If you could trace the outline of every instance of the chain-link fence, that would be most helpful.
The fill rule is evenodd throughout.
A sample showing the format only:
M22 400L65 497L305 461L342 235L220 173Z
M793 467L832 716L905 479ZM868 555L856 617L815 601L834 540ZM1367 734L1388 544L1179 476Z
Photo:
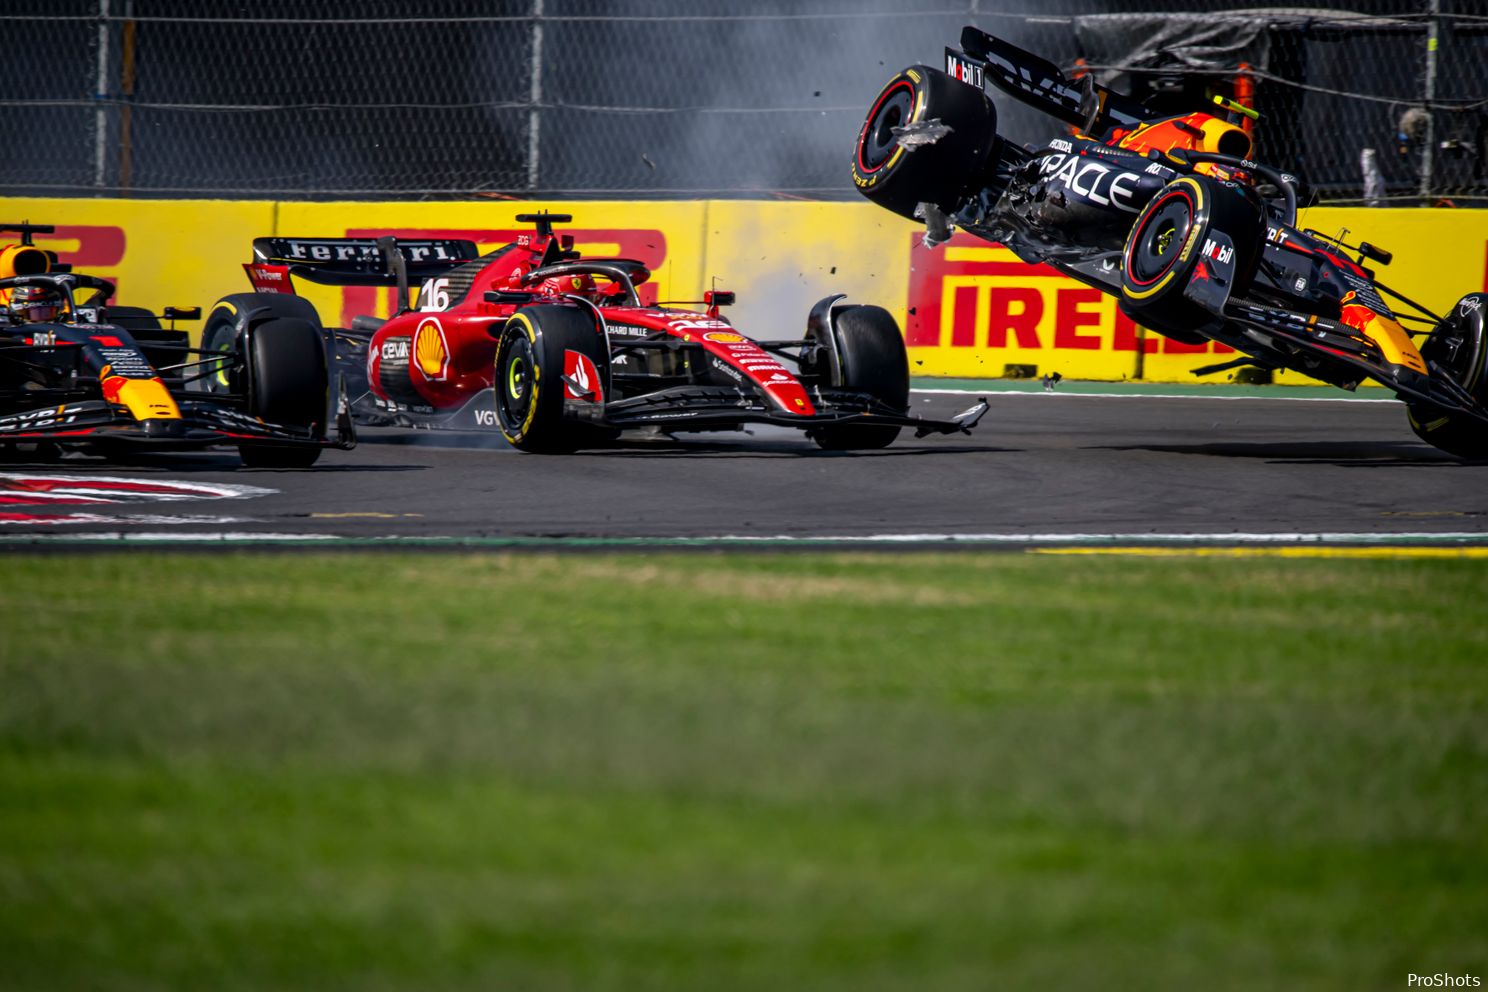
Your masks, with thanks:
M0 10L0 192L63 195L348 197L777 195L831 198L851 196L846 164L863 114L882 82L905 64L938 64L966 23L1004 37L1073 71L1079 64L1154 101L1178 105L1217 92L1247 91L1265 117L1257 128L1258 156L1309 176L1324 200L1488 205L1488 0L1315 0L1306 8L1216 12L1198 0L1148 0L1136 15L1120 0L663 0L369 0L307 4L288 0L12 0ZM1056 123L996 93L1002 131L1020 141L1041 141L1056 133Z

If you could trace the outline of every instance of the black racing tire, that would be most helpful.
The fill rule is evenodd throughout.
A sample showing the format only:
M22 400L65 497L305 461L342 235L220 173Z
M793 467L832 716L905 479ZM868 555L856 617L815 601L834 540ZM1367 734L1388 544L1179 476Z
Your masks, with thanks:
M225 360L217 367L202 369L211 373L199 381L201 390L218 393L243 393L246 387L244 376L242 341L251 319L258 320L273 318L304 320L319 328L319 317L312 304L300 297L288 294L248 293L230 295L221 299L214 305L202 327L201 350L223 354Z
M254 327L248 339L246 371L248 412L270 423L313 431L319 437L325 437L329 382L323 339L318 328L305 320L289 318L272 318ZM250 467L301 468L313 465L323 449L318 445L244 441L238 448L244 464Z
M1123 253L1122 302L1126 311L1174 338L1214 319L1213 315L1183 296L1189 280L1201 259L1203 246L1211 233L1222 232L1235 247L1235 282L1229 294L1237 298L1249 288L1259 263L1266 227L1257 204L1240 189L1203 176L1182 176L1165 185L1139 213L1127 237Z
M507 442L523 452L549 454L570 453L581 448L602 445L616 436L614 429L565 418L563 377L567 350L589 357L598 372L603 399L611 397L609 351L604 337L598 330L593 316L584 308L556 305L537 305L521 309L510 318L503 329L496 354L493 386L498 425Z
M996 111L992 102L983 91L934 68L918 64L902 71L890 80L873 103L858 136L852 167L853 181L861 194L883 207L912 220L918 203L929 202L952 214L963 197L975 190L998 144ZM936 120L952 128L949 133L932 143L909 149L899 145L892 128Z
M1482 405L1488 406L1488 293L1471 293L1461 298L1445 320L1430 333L1420 349L1423 359L1450 377ZM1459 458L1471 461L1488 460L1488 425L1463 413L1445 410L1429 404L1416 403L1408 405L1408 419L1413 432L1424 441Z
M868 394L898 413L907 413L909 404L909 374L907 354L900 328L891 314L878 306L860 305L840 308L832 315L831 324L841 368L840 387ZM818 428L810 434L820 447L827 450L860 450L884 448L893 443L901 431L901 426L853 424Z

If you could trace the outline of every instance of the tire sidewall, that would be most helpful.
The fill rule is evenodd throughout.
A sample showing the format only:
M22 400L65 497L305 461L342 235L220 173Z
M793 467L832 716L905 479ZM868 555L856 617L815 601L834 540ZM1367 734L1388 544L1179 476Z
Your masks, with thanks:
M1265 228L1259 210L1240 189L1203 176L1182 176L1165 185L1140 211L1129 232L1123 252L1121 300L1127 310L1184 332L1191 325L1206 324L1213 316L1183 295L1202 256L1202 247L1214 232L1223 232L1234 245L1236 255L1231 295L1240 295L1248 289L1259 261ZM1134 261L1147 250L1148 239L1154 236L1153 220L1166 206L1181 199L1189 204L1189 226L1180 249L1169 259L1163 269L1145 281L1136 277Z
M1449 339L1462 334L1468 354L1457 363L1455 380L1481 405L1488 406L1488 293L1470 293L1458 300L1445 320L1433 330L1421 347L1422 355L1447 374L1445 350ZM1422 403L1408 405L1408 422L1413 432L1423 441L1458 457L1476 461L1488 459L1488 426L1474 417Z
M931 67L917 64L902 71L886 84L870 106L854 148L851 170L854 184L861 194L887 209L912 220L919 202L932 202L949 214L982 174L998 143L995 107L984 92ZM911 95L911 110L900 126L938 119L952 130L935 142L912 149L899 146L883 161L870 167L865 158L865 149L880 109L906 88Z
M523 451L551 453L566 452L611 438L614 434L595 422L572 419L566 409L563 383L565 352L571 350L590 358L599 374L601 391L606 402L610 398L611 379L608 346L592 315L578 306L544 305L523 308L511 317L503 329L495 359L493 387L498 427L506 441ZM531 370L525 381L527 405L519 418L507 410L505 399L512 387L510 360L525 341L524 353L531 355Z

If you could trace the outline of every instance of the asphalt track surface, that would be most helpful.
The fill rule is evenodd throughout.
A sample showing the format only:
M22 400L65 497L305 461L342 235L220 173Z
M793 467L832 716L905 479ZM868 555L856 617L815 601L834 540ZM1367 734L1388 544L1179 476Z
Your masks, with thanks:
M562 456L529 456L510 450L498 436L384 429L364 430L357 450L326 452L313 470L243 469L232 452L158 456L125 465L76 456L45 464L0 464L0 546L15 550L23 546L248 540L293 545L441 543L453 546L546 546L651 543L793 544L832 538L843 546L1153 541L1423 543L1488 546L1488 465L1463 465L1414 439L1399 403L1351 401L1337 393L1307 390L1313 399L1077 395L1071 392L987 393L991 409L973 435L914 438L908 431L888 450L856 453L822 453L803 435L782 430L630 440L613 449ZM973 403L975 394L914 393L914 413L946 418Z

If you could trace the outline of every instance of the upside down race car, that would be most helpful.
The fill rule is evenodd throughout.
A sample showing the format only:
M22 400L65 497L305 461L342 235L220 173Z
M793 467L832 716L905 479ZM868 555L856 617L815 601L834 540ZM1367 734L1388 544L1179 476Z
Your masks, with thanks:
M59 265L54 254L33 245L33 234L52 232L50 225L0 225L0 231L19 231L22 241L0 251L0 454L52 455L65 448L114 456L130 449L187 449L234 444L246 464L257 467L304 467L313 463L326 446L349 448L355 445L354 427L332 388L325 341L314 327L267 319L250 324L252 313L236 315L244 361L230 387L208 394L195 385L214 374L219 361L189 347L187 331L174 328L174 321L200 319L201 308L166 308L162 314L173 326L162 328L159 316L142 308L107 305L115 284Z
M1410 426L1420 438L1456 457L1488 459L1488 294L1468 293L1443 317L1381 284L1364 262L1387 265L1392 255L1366 242L1354 245L1296 225L1300 178L1251 160L1252 141L1238 120L1255 112L1221 97L1207 110L1166 117L1085 77L1070 80L1052 63L969 26L956 49L946 48L944 71L919 64L892 77L870 108L855 149L852 171L857 190L883 207L926 224L926 245L946 240L954 226L1007 247L1025 261L1044 264L1116 297L1121 310L1138 323L1186 344L1220 341L1244 357L1195 370L1199 376L1242 365L1293 370L1351 391L1367 378L1386 386L1407 404ZM1073 135L1033 149L998 135L996 108L984 89L986 82L1075 128ZM1408 310L1399 314L1383 300L1387 295Z
M356 317L349 328L332 330L352 397L351 410L359 423L473 430L496 428L518 450L561 453L604 444L630 429L649 428L669 433L738 429L751 423L800 428L825 449L886 447L907 426L919 435L969 431L987 408L982 402L949 422L908 417L909 370L903 340L894 317L878 307L845 305L839 295L821 300L810 313L803 339L753 340L736 331L719 311L734 299L733 293L705 293L705 313L672 305L642 306L635 288L651 275L643 263L626 258L582 258L552 225L572 220L567 214L521 214L535 231L485 255L464 240L259 238L245 267L256 292L227 297L213 310L204 329L203 346L234 368L239 359L237 315L247 311L272 319L320 322L311 303L294 294L294 277L332 285L396 285L401 309L390 318ZM408 307L410 279L421 281L415 305Z

